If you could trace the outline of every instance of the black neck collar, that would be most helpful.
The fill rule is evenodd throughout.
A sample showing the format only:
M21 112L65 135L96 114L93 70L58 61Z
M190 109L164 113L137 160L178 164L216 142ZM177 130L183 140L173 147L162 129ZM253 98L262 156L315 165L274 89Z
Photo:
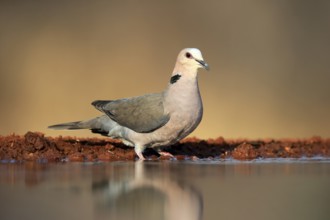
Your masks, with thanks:
M177 82L181 77L181 75L177 74L175 75L173 75L170 80L170 83L173 84Z

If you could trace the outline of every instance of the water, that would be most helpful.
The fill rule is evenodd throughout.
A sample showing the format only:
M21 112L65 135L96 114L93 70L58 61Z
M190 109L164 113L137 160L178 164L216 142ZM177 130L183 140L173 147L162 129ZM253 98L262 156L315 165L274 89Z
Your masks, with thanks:
M1 198L0 215L0 220L23 219L68 219L72 220L99 219L116 219L120 220L151 219L163 220L174 219L182 220L213 219L247 219L260 220L297 219L301 220L308 219L326 220L330 219L330 160L295 160L265 160L249 162L221 161L177 162L173 161L147 162L84 163L64 163L50 164L26 163L22 164L10 163L0 164L0 194Z

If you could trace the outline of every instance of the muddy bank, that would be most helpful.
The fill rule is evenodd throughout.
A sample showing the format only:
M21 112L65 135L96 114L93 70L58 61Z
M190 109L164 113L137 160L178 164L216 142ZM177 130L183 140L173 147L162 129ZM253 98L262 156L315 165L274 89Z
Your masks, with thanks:
M87 138L61 137L45 137L44 134L36 132L27 132L24 136L14 135L0 136L0 162L27 161L52 162L71 161L110 161L133 160L137 159L133 148L127 147L119 141L110 139L98 138ZM250 160L258 158L294 158L320 156L326 157L330 157L330 139L323 139L319 137L315 137L300 140L290 139L272 140L274 139L260 140L228 140L221 137L215 139L203 140L195 138L188 138L172 146L164 149L174 155L177 160L204 158L212 159L227 158L232 158L240 160ZM159 156L153 149L147 149L144 153L147 159L156 160L166 160L170 159L169 157Z

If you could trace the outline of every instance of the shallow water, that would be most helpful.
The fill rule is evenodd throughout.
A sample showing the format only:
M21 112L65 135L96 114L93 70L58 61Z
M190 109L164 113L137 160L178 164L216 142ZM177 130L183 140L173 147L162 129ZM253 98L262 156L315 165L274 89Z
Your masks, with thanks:
M181 220L208 219L251 219L255 220L264 219L270 220L285 219L314 219L323 220L330 219L330 160L264 160L248 162L224 161L202 161L182 162L170 161L148 162L78 163L63 163L51 164L25 163L21 164L13 163L0 164L0 194L2 201L0 207L0 219L68 219L72 220L99 219L145 219L176 219Z

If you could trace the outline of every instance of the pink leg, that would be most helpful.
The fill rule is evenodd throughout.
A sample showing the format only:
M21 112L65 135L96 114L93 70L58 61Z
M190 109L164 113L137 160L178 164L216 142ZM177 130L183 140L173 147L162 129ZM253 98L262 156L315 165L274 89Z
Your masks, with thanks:
M144 148L138 145L136 145L135 148L134 147L136 153L139 158L139 160L143 160L141 161L145 160L145 158L142 153L144 149Z
M137 156L140 158L138 159L142 161L145 160L145 158L142 153L143 152L139 152L138 154L137 152Z

